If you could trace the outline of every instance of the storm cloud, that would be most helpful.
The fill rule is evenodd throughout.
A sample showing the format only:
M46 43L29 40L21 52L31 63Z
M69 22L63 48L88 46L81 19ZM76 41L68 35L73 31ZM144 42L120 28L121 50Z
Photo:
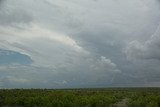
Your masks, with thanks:
M136 0L132 1L126 0L80 0L82 1L74 0L5 0L7 1L1 0L0 3L0 72L0 88L60 88L97 87L142 86L160 86L160 66L159 68L160 60L160 10L160 4L158 0Z

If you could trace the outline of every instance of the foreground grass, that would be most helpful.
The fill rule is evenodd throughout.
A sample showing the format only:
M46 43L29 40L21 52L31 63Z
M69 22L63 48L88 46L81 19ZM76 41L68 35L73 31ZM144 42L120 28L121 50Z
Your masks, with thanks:
M25 90L21 89L9 90L0 90L0 105L3 106L10 106L14 107L18 106L23 107L111 107L122 100L128 98L127 103L128 107L160 107L160 89L158 88L129 88L116 88L112 89L81 89L61 90L43 90L37 89Z

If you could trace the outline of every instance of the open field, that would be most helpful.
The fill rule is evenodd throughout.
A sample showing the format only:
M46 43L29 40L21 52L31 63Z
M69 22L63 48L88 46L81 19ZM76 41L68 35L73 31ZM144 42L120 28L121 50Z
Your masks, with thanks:
M39 89L24 89L4 90L0 90L0 105L3 107L160 107L160 88L109 88L107 89L71 89L55 90L43 89L45 90Z

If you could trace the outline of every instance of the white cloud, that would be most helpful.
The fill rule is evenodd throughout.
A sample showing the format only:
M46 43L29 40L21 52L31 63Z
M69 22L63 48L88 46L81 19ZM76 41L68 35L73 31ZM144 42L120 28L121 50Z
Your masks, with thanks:
M98 58L98 60L91 63L92 72L94 70L98 71L96 72L101 72L101 71L105 72L109 72L113 73L117 72L121 72L122 71L118 70L116 64L114 64L111 60L106 58L107 57L101 56L99 60Z
M42 66L45 65L53 65L54 62L55 64L55 59L57 60L62 58L63 57L67 57L66 55L71 53L72 54L77 54L82 55L89 54L89 52L88 52L76 43L76 41L70 37L70 36L58 33L52 30L52 31L39 26L40 25L31 25L23 28L25 28L25 30L23 30L11 27L5 27L1 26L0 29L0 31L4 34L2 35L0 41L1 39L0 47L6 49L17 51L21 53L23 53L30 56L34 62L34 63Z
M6 79L11 83L15 83L13 84L20 83L27 83L31 81L26 79L20 77L20 78L12 76L7 76Z

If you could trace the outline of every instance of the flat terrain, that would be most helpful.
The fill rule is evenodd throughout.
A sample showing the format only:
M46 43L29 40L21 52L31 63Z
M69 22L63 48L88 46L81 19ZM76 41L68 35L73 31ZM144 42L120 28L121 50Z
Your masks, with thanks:
M0 103L1 107L160 107L160 88L109 88L107 89L63 89L59 90L45 89L22 89L4 90L0 90Z

